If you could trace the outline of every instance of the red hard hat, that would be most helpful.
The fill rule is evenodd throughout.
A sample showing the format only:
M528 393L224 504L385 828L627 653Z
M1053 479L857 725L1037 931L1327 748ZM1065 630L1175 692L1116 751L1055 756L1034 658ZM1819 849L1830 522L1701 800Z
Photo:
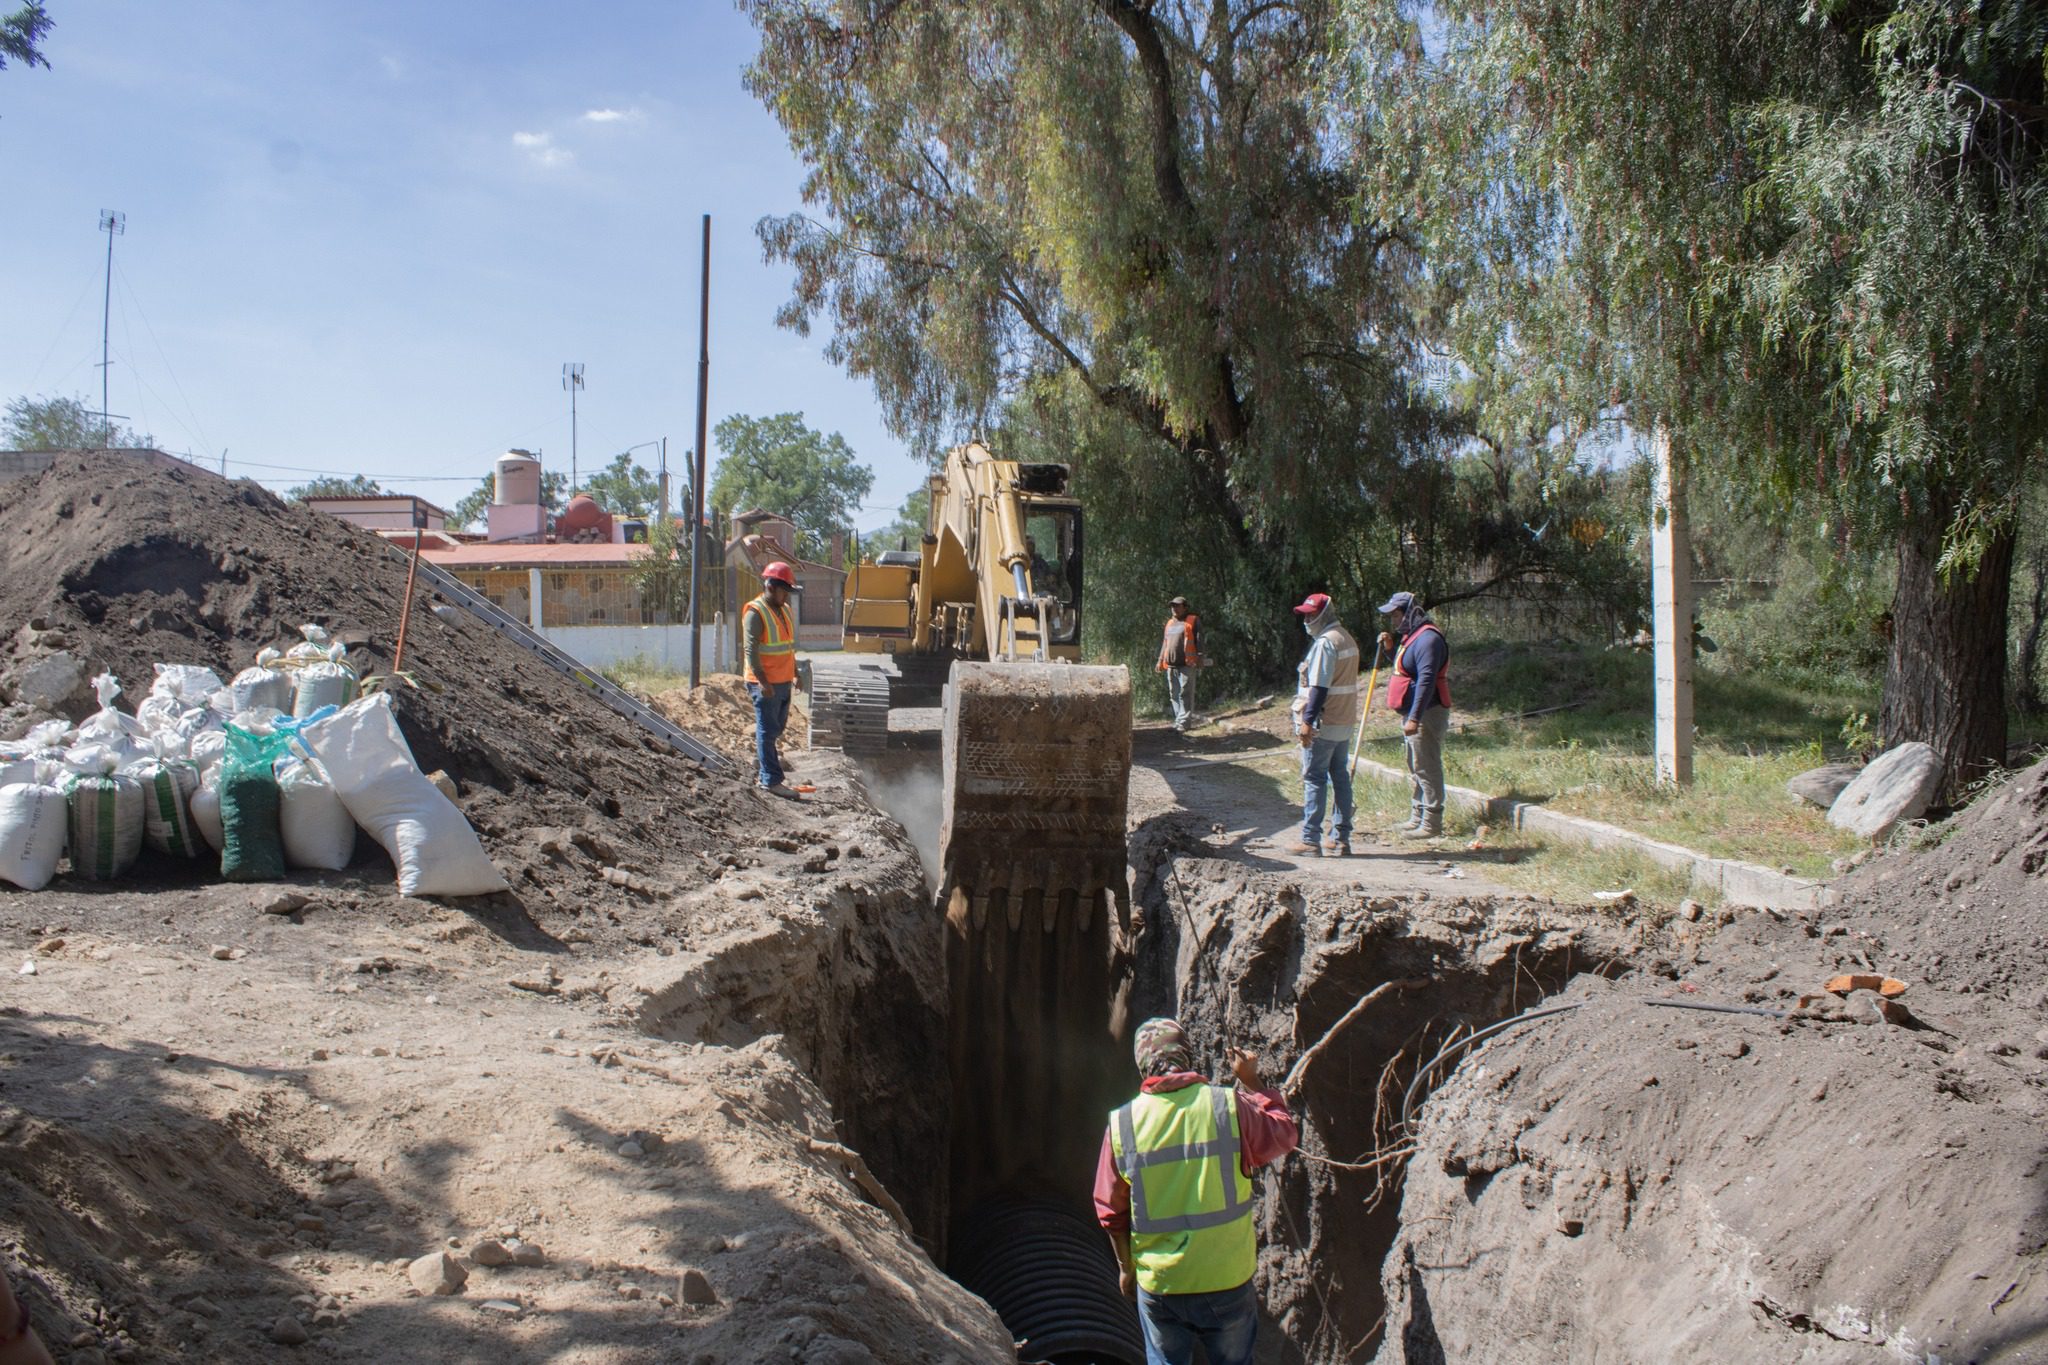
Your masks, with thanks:
M769 563L761 573L763 583L778 583L792 590L797 588L792 568L788 563L781 561Z

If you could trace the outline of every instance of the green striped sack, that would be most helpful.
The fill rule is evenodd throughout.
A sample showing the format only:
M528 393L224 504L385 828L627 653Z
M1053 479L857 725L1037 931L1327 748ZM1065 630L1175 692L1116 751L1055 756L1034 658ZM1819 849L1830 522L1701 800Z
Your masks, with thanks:
M89 880L110 880L128 871L139 858L144 832L143 785L126 773L82 774L73 778L66 789L69 809L69 848L74 873Z
M197 857L207 848L194 824L191 811L191 799L201 783L197 765L185 760L162 760L139 764L128 771L144 786L144 840L149 848L177 857Z

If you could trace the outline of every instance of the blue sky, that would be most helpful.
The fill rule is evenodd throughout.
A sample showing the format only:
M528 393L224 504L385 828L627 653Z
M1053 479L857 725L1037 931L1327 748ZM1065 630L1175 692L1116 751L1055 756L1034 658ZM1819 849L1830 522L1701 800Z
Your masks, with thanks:
M878 477L860 526L882 524L922 473L884 426L870 390L825 362L822 335L803 338L773 325L789 272L762 262L754 222L799 208L800 168L776 124L739 83L754 42L750 24L721 0L569 6L537 3L50 0L49 70L0 70L0 397L98 393L104 207L129 215L114 255L111 406L167 448L228 462L228 470L282 488L307 476L281 468L362 473L445 503L461 496L507 446L539 447L548 468L568 468L571 433L561 363L583 361L588 385L578 402L580 466L666 434L678 470L694 437L700 214L713 219L711 417L799 410L814 427L841 432Z

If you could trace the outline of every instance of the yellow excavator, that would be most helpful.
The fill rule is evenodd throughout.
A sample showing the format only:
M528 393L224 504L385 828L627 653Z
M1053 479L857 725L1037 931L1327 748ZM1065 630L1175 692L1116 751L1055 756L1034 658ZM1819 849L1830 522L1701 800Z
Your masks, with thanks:
M942 471L931 478L929 522L920 544L857 559L846 577L843 654L812 659L808 687L812 745L871 755L888 746L889 712L942 702L945 805L940 843L941 897L951 913L1004 914L1012 927L1032 916L1049 932L1059 917L1078 917L1083 928L1106 890L1122 902L1125 888L1125 811L1131 751L1131 693L1126 668L1080 664L1083 508L1069 493L1066 464L1008 461L973 442L950 451Z

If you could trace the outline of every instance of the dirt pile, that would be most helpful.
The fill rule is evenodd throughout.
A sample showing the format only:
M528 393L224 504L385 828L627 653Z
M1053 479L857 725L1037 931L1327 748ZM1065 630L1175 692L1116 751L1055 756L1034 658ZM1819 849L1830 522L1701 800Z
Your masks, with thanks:
M697 688L681 687L653 694L649 699L653 706L671 720L739 765L742 771L751 772L754 759L754 707L744 681L734 675L715 674L705 678ZM801 734L792 734L786 742L791 749L801 747Z
M420 590L408 629L399 720L421 766L453 774L462 806L513 889L449 904L396 895L390 864L368 839L350 869L235 886L194 865L147 859L125 880L0 893L0 944L11 982L0 1015L0 1257L63 1361L270 1361L303 1329L316 1352L342 1359L474 1362L974 1361L1006 1358L1007 1340L989 1309L941 1276L861 1179L872 1169L916 1217L931 1206L931 1151L944 1118L943 1024L933 974L939 939L913 849L835 758L807 762L818 795L801 806L758 795L744 770L710 773L679 757L465 613ZM212 475L94 456L0 488L14 536L0 546L0 700L16 725L79 673L113 670L137 699L158 661L206 664L227 676L308 621L328 627L364 673L390 670L406 567L368 533ZM462 1293L417 1298L407 1264L445 1249L470 1275ZM509 1237L541 1244L547 1264L500 1266L479 1244Z
M1842 884L1843 904L1812 915L1751 914L1724 928L1685 924L1673 953L1636 955L1642 971L1612 982L1581 974L1555 1002L1579 1008L1509 1031L1477 1051L1425 1107L1406 1184L1400 1236L1383 1274L1391 1311L1381 1364L1484 1358L1509 1364L1564 1359L2020 1362L2048 1359L2048 1006L2040 953L2048 912L2048 767L2040 764L1933 835L1934 846L1878 859ZM1873 971L1907 980L1911 1023L1834 1023L1652 1005L1655 1000L1783 1012L1836 973Z
M204 663L226 678L251 663L257 650L296 637L299 623L318 623L351 647L350 659L363 674L389 671L396 642L407 571L375 536L246 483L226 482L199 470L163 470L125 456L66 457L39 477L0 485L0 512L18 532L0 546L0 622L22 623L0 646L0 678L14 677L55 650L73 656L89 674L108 669L123 682L129 707L146 693L156 662ZM650 736L608 710L571 679L544 668L484 623L420 590L411 617L403 671L417 685L396 689L401 726L423 770L445 769L459 781L464 809L518 896L531 910L576 912L562 897L588 893L593 871L619 867L657 893L684 891L705 879L705 863L755 807L743 783L684 763L648 762L669 752ZM629 910L648 898L622 892L603 898ZM382 858L365 839L365 857Z

